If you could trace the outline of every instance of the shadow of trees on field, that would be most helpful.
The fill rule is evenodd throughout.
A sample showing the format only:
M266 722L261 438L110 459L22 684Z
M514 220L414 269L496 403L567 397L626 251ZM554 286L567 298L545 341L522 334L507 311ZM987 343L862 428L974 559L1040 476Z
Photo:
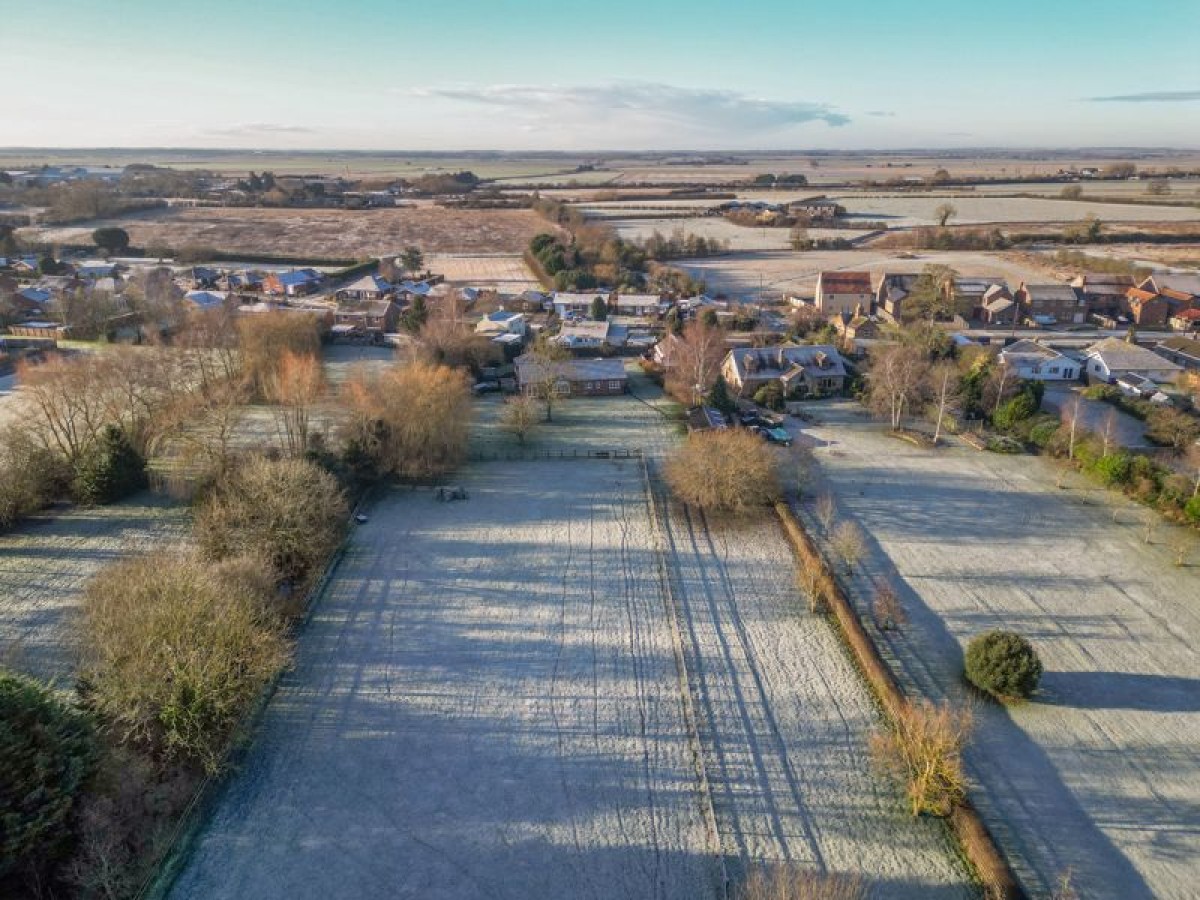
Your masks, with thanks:
M1086 709L1119 709L1161 713L1200 712L1200 680L1192 678L1121 672L1051 672L1044 674L1036 700L1039 704Z

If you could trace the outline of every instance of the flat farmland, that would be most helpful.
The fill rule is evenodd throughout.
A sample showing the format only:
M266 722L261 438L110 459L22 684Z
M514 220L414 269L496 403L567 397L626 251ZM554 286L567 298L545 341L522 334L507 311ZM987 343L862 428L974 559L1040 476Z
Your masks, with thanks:
M474 463L459 476L471 499L439 504L428 490L396 490L372 505L302 639L295 669L286 676L240 774L230 782L171 892L175 899L241 897L554 898L558 897L717 898L722 859L735 877L754 860L786 858L804 866L863 874L876 897L949 899L974 895L941 823L907 817L898 794L871 774L865 742L877 712L826 621L808 614L795 592L792 558L777 525L768 518L745 528L710 526L660 502L652 515L638 459ZM687 693L696 717L686 714L674 649L677 638L688 663ZM704 792L694 762L699 751L711 781ZM650 443L665 447L672 432L660 425Z
M110 506L91 508L74 507L49 510L30 519L0 537L0 663L68 689L71 685L76 665L76 651L72 640L73 620L78 615L83 587L100 569L126 555L161 548L183 540L187 532L187 508L146 492Z
M419 897L423 900L586 896L684 898L714 896L716 871L695 791L695 781L637 461L491 464L474 468L462 479L471 496L465 503L439 504L429 490L392 492L374 506L303 637L295 671L285 677L243 771L231 785L172 893L173 898Z
M1020 280L1047 281L1047 271L1030 261L1010 254L969 251L902 251L864 248L851 250L798 252L784 251L748 252L731 255L678 261L674 263L693 277L704 280L709 293L738 297L759 293L795 293L812 296L819 272L825 270L920 272L925 265L942 264L951 266L964 276L1005 278L1015 286Z
M443 275L447 283L457 286L469 286L485 288L493 288L502 293L517 293L529 289L540 289L540 284L519 253L507 254L485 254L471 255L427 254L426 265L434 272Z
M967 755L975 800L1030 891L1043 896L1062 872L1071 867L1081 897L1120 900L1194 898L1200 846L1200 543L1194 533L1161 526L1150 545L1143 542L1145 510L1105 490L1071 479L1059 490L1055 469L1041 460L991 454L959 446L932 453L887 437L850 403L814 405L823 424L804 428L826 482L836 495L840 514L859 522L870 537L868 562L854 579L854 598L866 614L871 578L890 576L899 587L912 624L898 634L878 635L906 685L930 697L963 699L962 652L971 637L992 627L1016 630L1034 642L1046 668L1036 701L1007 708L985 702L976 706L977 731ZM1173 565L1176 542L1187 541L1190 566Z
M128 231L135 246L206 247L233 254L276 254L295 257L357 258L397 253L407 245L416 245L426 253L522 253L534 235L551 227L531 210L453 210L427 205L400 208L354 211L314 209L232 208L172 208L91 223L85 228L23 228L22 235L49 240L86 239L98 225L122 227Z
M790 229L785 227L750 227L738 225L722 217L710 216L672 217L657 219L616 219L606 220L606 224L613 226L620 237L630 240L643 240L649 237L656 231L667 236L678 230L725 242L733 252L789 250ZM806 230L811 239L832 237L853 238L864 233L844 230L812 228Z
M851 215L866 219L880 219L895 227L937 225L936 208L944 203L950 203L958 211L950 223L956 225L1075 222L1093 215L1105 223L1134 222L1200 222L1200 208L1108 203L1054 199L941 195L929 196L897 195L874 195L859 193L839 193L833 196Z

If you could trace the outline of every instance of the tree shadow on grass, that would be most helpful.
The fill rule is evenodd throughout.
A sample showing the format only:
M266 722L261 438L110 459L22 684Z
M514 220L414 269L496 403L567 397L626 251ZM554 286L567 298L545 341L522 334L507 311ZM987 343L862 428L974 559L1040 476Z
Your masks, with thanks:
M1118 709L1162 713L1200 712L1200 680L1191 678L1134 673L1104 671L1100 672L1045 672L1035 701L1040 704L1083 709Z

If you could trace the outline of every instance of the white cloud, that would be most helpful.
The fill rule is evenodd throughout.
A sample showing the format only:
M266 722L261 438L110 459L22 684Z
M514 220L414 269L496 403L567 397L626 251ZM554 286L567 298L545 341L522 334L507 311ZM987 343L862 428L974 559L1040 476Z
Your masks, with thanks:
M671 138L723 137L730 143L738 143L750 133L767 134L818 121L836 127L850 123L850 118L824 102L771 100L728 90L684 88L660 83L640 82L618 82L609 84L577 86L511 84L428 87L401 92L410 97L463 104L526 129L534 127L572 129L601 135L611 140L614 136Z
M1200 101L1200 90L1189 90L1185 91L1169 91L1147 92L1124 95L1104 96L1087 98L1091 102L1177 102Z

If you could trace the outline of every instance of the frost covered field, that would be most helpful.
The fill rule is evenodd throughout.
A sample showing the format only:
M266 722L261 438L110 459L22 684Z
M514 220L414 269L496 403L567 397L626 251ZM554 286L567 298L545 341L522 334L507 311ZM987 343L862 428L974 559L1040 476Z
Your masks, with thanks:
M186 532L186 509L146 491L132 498L106 507L48 510L0 536L0 663L69 688L75 671L75 650L71 643L72 619L78 612L81 593L86 582L104 566L128 554L150 550L182 540Z
M1028 887L1042 893L1070 866L1081 897L1120 900L1195 897L1200 846L1200 542L1193 533L1161 526L1150 546L1142 542L1146 510L1082 480L1071 479L1066 490L1055 487L1055 470L1042 460L985 453L959 446L933 453L887 437L847 402L813 407L825 424L803 429L815 442L817 459L843 513L859 521L871 538L870 564L858 581L858 601L865 606L870 576L896 576L913 624L902 635L885 639L907 684L931 696L962 696L961 653L971 636L994 627L1012 628L1033 641L1047 669L1036 702L1006 708L987 703L977 709L977 734L967 756L979 808ZM1189 542L1191 566L1174 566L1174 544Z
M879 899L971 896L940 824L907 818L895 791L871 777L865 743L875 710L825 622L807 615L794 595L791 555L773 521L745 531L709 530L674 511L652 519L637 459L480 463L461 477L469 501L439 504L428 490L396 490L374 505L302 638L296 669L286 677L240 774L230 784L173 890L174 898L377 896L439 898L718 898L722 858L735 876L745 860L788 858L809 866L864 873ZM673 620L689 662L699 728L689 730L675 658ZM692 754L700 746L712 789L702 792ZM662 572L668 572L679 604L676 620L668 613Z

